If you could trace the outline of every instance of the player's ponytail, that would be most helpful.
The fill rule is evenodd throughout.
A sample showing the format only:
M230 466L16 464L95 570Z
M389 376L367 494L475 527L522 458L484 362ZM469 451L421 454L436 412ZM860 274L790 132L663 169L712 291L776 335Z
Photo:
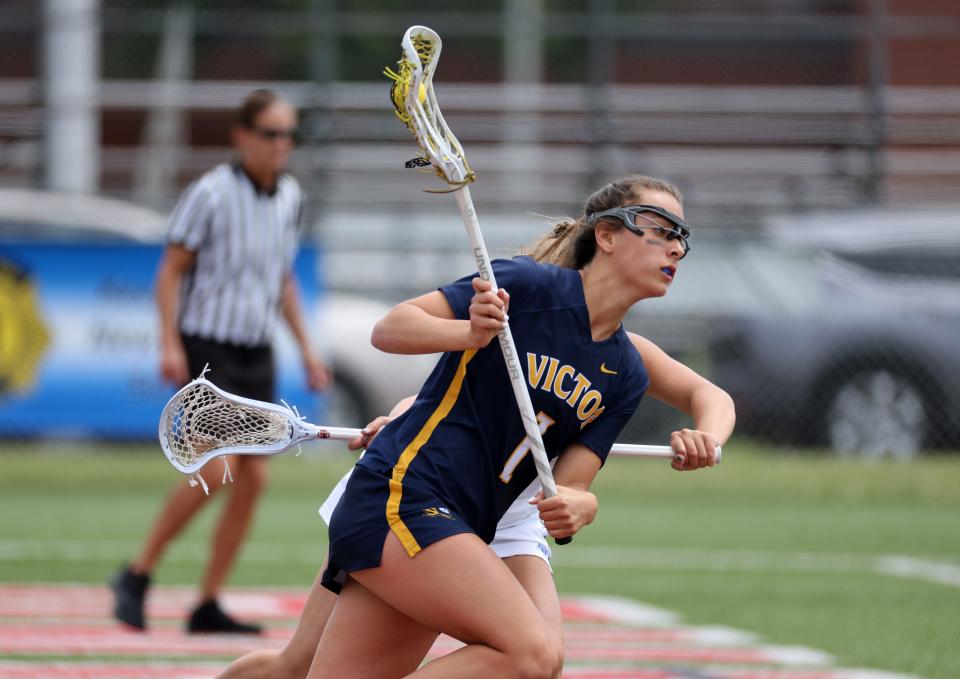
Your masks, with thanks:
M574 248L573 247L574 237L583 227L582 219L574 220L569 218L565 218L555 224L552 230L540 238L526 249L527 253L536 261L566 268L575 268Z

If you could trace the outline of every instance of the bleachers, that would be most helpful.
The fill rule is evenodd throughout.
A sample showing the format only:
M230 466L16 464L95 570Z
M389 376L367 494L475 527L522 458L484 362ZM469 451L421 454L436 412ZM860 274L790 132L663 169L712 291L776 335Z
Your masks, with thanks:
M843 209L867 205L956 204L960 175L960 89L888 88L884 93L885 118L871 118L869 93L854 87L751 87L617 86L597 90L578 85L439 84L435 87L448 121L464 145L478 179L471 189L492 250L511 249L532 239L546 221L529 215L573 215L588 192L606 179L631 172L643 172L675 180L685 193L688 219L704 231L749 235L771 214L821 209ZM316 229L330 249L331 272L343 271L345 279L332 282L395 296L401 293L379 274L396 268L379 262L404 252L406 276L423 267L447 269L462 242L462 230L454 228L449 244L440 225L458 221L455 202L448 197L425 194L420 189L438 187L436 178L402 167L417 151L411 136L395 118L387 97L387 83L336 83L325 89L312 83L104 81L99 103L105 123L101 189L110 196L135 199L167 211L187 181L231 155L226 147L176 145L172 181L149 194L136 185L139 168L156 157L156 148L111 142L113 124L143 120L162 108L190 120L229 122L233 106L253 87L273 85L302 109L306 145L296 154L294 168L315 205ZM36 82L28 80L0 80L0 176L6 185L30 186L40 175L43 111ZM345 280L359 270L372 272L362 283Z

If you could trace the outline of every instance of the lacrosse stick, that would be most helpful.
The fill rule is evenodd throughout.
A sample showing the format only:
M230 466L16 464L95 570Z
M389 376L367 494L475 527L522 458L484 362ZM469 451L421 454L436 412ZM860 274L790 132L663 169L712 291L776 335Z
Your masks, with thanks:
M398 116L412 133L438 176L451 186L465 223L480 277L490 282L495 292L498 288L468 187L475 177L467 162L462 147L443 119L433 89L432 80L443 45L437 32L422 26L413 26L407 30L401 42L402 52L396 72L388 69L384 72L394 80L391 90L391 98ZM525 431L531 446L531 451L545 499L556 496L557 489L523 374L509 325L505 323L498 336ZM562 538L555 541L561 545L570 542L570 538Z
M185 475L198 475L199 470L215 458L237 454L275 455L308 440L351 440L361 436L361 429L317 426L305 421L294 408L237 396L221 389L201 375L177 392L164 407L160 417L159 438L163 452L173 467ZM612 455L659 459L673 459L675 455L670 446L615 444L610 451ZM720 461L721 452L718 446L715 460Z
M359 436L359 430L334 427L319 427L306 422L294 408L237 396L220 389L202 375L180 389L168 402L161 413L159 425L159 440L165 456L176 469L185 475L196 475L198 481L207 490L206 485L198 473L201 468L215 458L227 455L270 455L280 453L304 441L323 439L350 440ZM225 468L225 479L230 473Z

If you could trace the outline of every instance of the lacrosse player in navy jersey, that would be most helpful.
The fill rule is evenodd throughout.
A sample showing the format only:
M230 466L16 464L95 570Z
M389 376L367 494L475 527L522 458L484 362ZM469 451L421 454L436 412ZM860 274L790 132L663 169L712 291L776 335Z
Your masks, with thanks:
M715 445L724 443L732 431L735 417L732 401L725 392L672 358L647 339L628 332L633 348L638 351L649 374L649 394L682 410L693 418L696 429L684 429L671 434L671 445L685 460L673 466L680 470L693 470L713 463L709 453ZM558 676L562 659L562 634L559 603L548 561L550 552L537 508L526 499L540 487L535 480L517 499L497 525L496 536L490 547L509 569L539 611L542 625L560 651L555 669ZM249 654L232 664L221 677L232 679L262 677L305 677L310 661L334 603L332 595L321 587L319 577L311 592L293 637L282 651L265 650ZM583 246L576 246L596 224L588 224L587 214L601 212L609 205L629 205L650 191L667 192L679 202L679 192L669 184L644 177L632 177L608 185L592 196L581 219L564 221L530 248L534 260L579 269ZM437 632L427 629L405 629L405 643L377 653L374 665L352 662L353 672L363 668L388 676L399 676L415 669L435 639ZM597 507L596 499L590 492L574 493L564 488L565 504L543 515L552 531L559 536L565 531L574 532L593 521ZM640 222L656 236L664 237L670 225L659 220L657 213L631 208L627 213L614 213L614 219L629 219L628 229ZM352 450L362 447L390 418L378 418L364 429L365 436L350 443ZM342 492L342 482L320 510L326 521ZM393 416L404 410L413 401L412 397L394 408ZM319 668L323 651L317 654Z
M502 289L495 291L483 279L461 280L395 307L374 329L373 342L380 349L397 353L445 353L410 409L385 428L357 464L330 522L330 550L322 584L341 593L321 639L309 676L381 675L385 648L403 648L437 629L464 641L466 646L415 671L418 676L555 676L562 664L562 646L546 628L536 606L509 570L486 545L493 537L498 518L536 476L498 343L491 342L504 323L510 323L549 454L559 457L554 471L560 493L537 504L549 528L552 515L574 505L587 488L648 385L648 373L621 325L624 315L636 301L665 294L686 251L687 230L677 192L663 182L634 177L604 188L589 198L574 235L575 269L543 265L526 256L494 264ZM687 465L712 464L715 438L705 432L684 454ZM553 537L571 535L574 528L550 528Z

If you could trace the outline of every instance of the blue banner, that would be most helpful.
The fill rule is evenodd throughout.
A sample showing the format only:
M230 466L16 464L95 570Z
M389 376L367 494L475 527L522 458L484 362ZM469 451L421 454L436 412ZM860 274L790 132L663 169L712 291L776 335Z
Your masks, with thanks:
M163 246L119 243L86 244L39 242L0 243L0 437L40 436L118 438L155 438L160 411L175 389L160 379L157 313L153 296L153 283ZM278 396L315 417L322 403L307 389L298 352L285 328L277 340ZM318 300L317 251L308 246L302 249L294 266L309 326Z

